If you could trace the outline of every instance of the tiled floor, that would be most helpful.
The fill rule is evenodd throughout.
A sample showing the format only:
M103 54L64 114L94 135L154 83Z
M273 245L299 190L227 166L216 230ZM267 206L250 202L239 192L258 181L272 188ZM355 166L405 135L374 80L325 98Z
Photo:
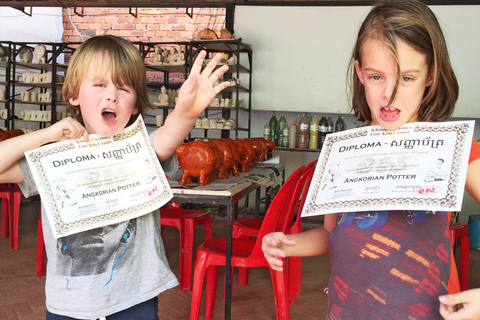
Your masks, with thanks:
M40 203L26 199L22 202L20 218L19 239L19 249L14 251L9 250L9 239L0 239L0 320L19 319L45 319L44 290L45 277L35 277L36 227ZM302 293L295 304L290 305L291 319L325 319L327 303L327 297L322 290L327 286L329 274L329 259L327 255L316 257L303 258L302 281ZM270 276L267 268L257 268L251 270L249 284L245 286L240 286L234 282L232 300L232 319L275 319L275 309ZM162 293L159 297L159 319L188 319L191 297L191 292L179 292L177 287ZM165 246L170 265L174 273L178 275L179 251L179 237L177 229L166 226L164 236ZM480 265L480 251L470 250L470 269L469 286L474 287L480 287L480 272L474 272ZM219 285L218 289L214 315L214 319L224 319L223 286ZM225 230L225 219L221 217L213 217L214 237L221 237ZM195 247L203 240L203 229L200 225L196 230ZM315 227L318 223L307 221L304 228ZM201 319L203 319L204 311L202 304Z

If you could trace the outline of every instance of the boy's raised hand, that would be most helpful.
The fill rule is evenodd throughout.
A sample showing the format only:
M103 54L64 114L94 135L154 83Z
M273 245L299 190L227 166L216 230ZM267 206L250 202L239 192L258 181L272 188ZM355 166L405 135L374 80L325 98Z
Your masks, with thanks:
M228 66L223 66L215 70L221 58L221 54L218 52L202 71L203 63L206 55L206 51L202 50L198 55L190 72L190 75L181 87L178 96L178 101L176 105L176 108L187 116L196 119L210 103L220 91L229 86L230 82L226 81L214 86L214 83L228 70Z
M472 289L461 292L460 293L442 296L439 297L440 303L440 313L443 318L447 320L480 320L480 288L478 289ZM453 308L457 305L462 305L463 307L457 310Z
M69 139L79 139L83 137L84 142L88 141L88 133L86 129L77 121L70 117L60 120L45 130L48 130L50 141L54 142L61 141Z
M279 271L283 271L283 262L281 258L285 258L286 256L285 252L281 249L282 245L291 246L295 245L295 241L288 238L284 233L278 232L268 233L263 239L262 242L262 248L265 257L270 266L274 270Z

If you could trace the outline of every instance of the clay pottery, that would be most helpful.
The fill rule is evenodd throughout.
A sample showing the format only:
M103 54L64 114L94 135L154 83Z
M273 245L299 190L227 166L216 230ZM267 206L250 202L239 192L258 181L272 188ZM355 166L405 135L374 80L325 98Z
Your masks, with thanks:
M233 139L229 138L226 138L222 139L218 139L228 144L232 151L232 161L230 168L229 168L227 173L233 176L239 176L238 164L239 162L239 154L236 150L236 145Z
M215 154L216 160L212 174L211 181L214 181L215 176L217 173L221 165L222 167L223 165L223 155L220 149L217 144L213 143L212 140L207 140L209 141L205 141L213 148Z
M216 166L216 156L215 151L208 142L202 141L190 141L192 142L187 142L181 145L176 151L180 166L183 170L183 174L178 184L184 185L188 183L192 183L194 178L198 180L198 185L202 186L210 184L212 182L211 178Z
M240 173L241 172L249 172L253 165L254 152L253 148L250 143L249 143L243 139L237 139L233 141L236 145L236 149L235 149L239 157L239 161L238 165Z
M227 179L229 178L228 173L229 170L232 166L233 162L233 154L232 149L228 143L221 139L215 139L210 141L215 144L216 144L219 149L220 149L220 153L221 159L219 167L217 171L217 178L220 179Z

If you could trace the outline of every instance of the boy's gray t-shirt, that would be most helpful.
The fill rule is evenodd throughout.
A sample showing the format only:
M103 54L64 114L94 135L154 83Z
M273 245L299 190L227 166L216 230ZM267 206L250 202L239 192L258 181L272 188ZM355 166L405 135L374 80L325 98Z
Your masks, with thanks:
M104 317L123 310L153 298L163 291L178 285L178 281L170 269L166 258L160 231L160 218L158 210L143 216L117 224L55 239L42 205L42 224L48 260L46 278L46 308L51 313L81 319L94 319ZM20 186L25 196L28 197L39 194L25 157L19 161L24 180ZM175 155L161 163L166 175L173 174L178 167L178 161Z

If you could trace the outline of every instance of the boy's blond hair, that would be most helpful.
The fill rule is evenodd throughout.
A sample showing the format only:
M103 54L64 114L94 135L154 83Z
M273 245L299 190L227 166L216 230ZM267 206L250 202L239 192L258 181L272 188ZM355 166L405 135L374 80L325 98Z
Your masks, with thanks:
M71 98L78 98L81 83L88 70L93 61L96 67L95 76L102 80L105 71L111 72L112 82L119 86L128 86L134 89L137 97L135 107L138 108L138 114L144 114L147 110L152 108L148 98L146 76L144 62L138 49L131 43L127 40L118 37L106 35L94 37L89 39L79 46L74 53L70 61L62 91L64 97L67 102ZM84 125L79 106L71 106L70 108L75 119ZM134 122L137 116L133 116L127 126Z

